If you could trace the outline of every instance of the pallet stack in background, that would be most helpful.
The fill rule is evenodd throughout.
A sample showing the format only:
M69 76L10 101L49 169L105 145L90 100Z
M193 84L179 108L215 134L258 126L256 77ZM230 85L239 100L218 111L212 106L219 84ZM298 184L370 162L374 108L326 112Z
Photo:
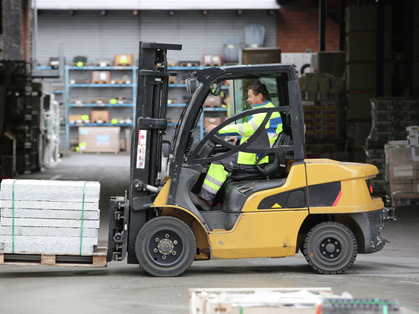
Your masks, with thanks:
M344 83L343 79L331 75L327 73L319 72L315 73L306 73L299 79L302 92L304 117L306 129L306 148L307 158L329 158L337 160L347 160L347 155L343 152L344 142L344 112L341 99L344 95L343 87Z
M387 181L384 176L385 168L385 156L384 145L390 142L397 141L406 141L408 134L407 127L411 126L418 125L419 121L419 100L408 98L371 98L371 116L372 126L365 143L366 163L373 164L379 169L380 173L370 182L373 187L375 192L380 193L385 193L387 188Z
M391 142L385 145L385 159L386 179L389 183L387 189L387 200L396 206L407 205L415 205L419 204L419 144L418 140L419 136L419 126L410 126L406 128L408 135L408 140Z
M99 216L100 212L99 208L100 182L68 181L20 180L7 179L1 182L1 189L0 206L1 210L0 231L0 248L3 252L16 253L42 253L80 255L92 255L98 243Z
M377 6L372 5L370 6L348 6L345 13L346 15L346 77L347 105L347 146L350 153L352 161L365 162L366 158L364 151L365 140L371 129L371 121L370 98L376 97L377 41ZM390 62L391 60L391 6L385 6L385 21L384 30L385 34L384 57L384 95L390 95L391 89L392 66Z

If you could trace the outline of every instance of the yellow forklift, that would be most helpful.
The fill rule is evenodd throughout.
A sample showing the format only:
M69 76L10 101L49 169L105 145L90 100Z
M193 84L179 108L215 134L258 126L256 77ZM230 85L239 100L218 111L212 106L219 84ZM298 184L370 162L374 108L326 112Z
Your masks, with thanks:
M181 45L140 42L136 116L132 139L129 197L111 197L108 261L127 259L128 263L139 264L152 276L177 276L186 271L193 261L248 258L277 258L296 255L300 249L311 267L319 273L336 274L345 272L354 262L358 253L373 253L382 249L386 241L379 236L385 221L395 219L394 208L385 208L381 198L374 197L366 182L378 174L377 167L368 164L341 162L325 159L305 159L304 149L305 137L304 117L298 77L292 64L243 65L208 68L189 72L185 88L193 94L185 106L176 125L170 142L162 139L167 130L167 119L169 76L178 75L167 68L167 54L169 50L181 50ZM214 200L211 210L205 211L194 205L190 195L199 191L210 163L240 151L259 154L269 158L270 163L231 173ZM208 96L217 95L228 85L230 101L228 118L200 140L194 138L200 130L204 103ZM226 125L243 122L253 114L265 114L264 121L251 137L240 145L235 145L218 135L218 131ZM247 87L256 80L265 84L275 108L246 109ZM265 126L273 112L281 113L283 130L274 144L270 146Z

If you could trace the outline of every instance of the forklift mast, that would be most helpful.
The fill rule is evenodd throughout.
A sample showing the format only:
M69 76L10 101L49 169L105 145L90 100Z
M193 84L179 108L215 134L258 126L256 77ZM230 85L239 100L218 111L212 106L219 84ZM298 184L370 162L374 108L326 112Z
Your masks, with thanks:
M110 211L110 222L108 248L108 261L115 260L124 260L128 251L128 263L138 263L135 254L135 238L141 228L147 220L147 213L144 209L148 208L158 191L157 187L160 183L162 139L167 126L166 114L167 110L169 76L177 76L176 72L167 72L167 50L181 50L183 46L175 44L168 44L140 42L139 49L136 108L135 113L131 144L129 200L125 197L117 197L111 198Z

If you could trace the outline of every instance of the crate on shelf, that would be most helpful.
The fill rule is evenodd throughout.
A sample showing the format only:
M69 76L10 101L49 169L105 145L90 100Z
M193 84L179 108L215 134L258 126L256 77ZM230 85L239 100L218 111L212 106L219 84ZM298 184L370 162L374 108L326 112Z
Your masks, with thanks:
M91 119L90 119L92 123L110 123L110 112L107 110L92 110L90 116Z
M220 55L204 54L203 59L203 65L206 66L221 66L222 64L222 56Z
M72 64L72 66L76 66L80 67L84 66L88 66L87 59L88 61L88 56L74 56Z
M111 80L111 72L109 71L92 71L91 76L91 83L94 84L110 84Z
M116 55L115 56L114 65L117 66L133 66L133 55L131 54L118 54Z
M120 127L114 126L110 127L104 126L106 127L79 127L79 152L92 152L96 153L105 152L112 152L117 153L120 148Z

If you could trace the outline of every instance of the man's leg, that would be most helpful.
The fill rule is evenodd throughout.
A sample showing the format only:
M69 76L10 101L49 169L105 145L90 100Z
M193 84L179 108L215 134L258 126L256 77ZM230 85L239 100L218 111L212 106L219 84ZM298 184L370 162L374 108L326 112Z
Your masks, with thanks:
M201 206L204 209L209 210L211 206L213 200L215 196L223 184L226 180L227 174L235 168L237 164L237 153L226 158L216 161L211 164L209 168L200 192L197 199L196 196L193 200L195 205Z

